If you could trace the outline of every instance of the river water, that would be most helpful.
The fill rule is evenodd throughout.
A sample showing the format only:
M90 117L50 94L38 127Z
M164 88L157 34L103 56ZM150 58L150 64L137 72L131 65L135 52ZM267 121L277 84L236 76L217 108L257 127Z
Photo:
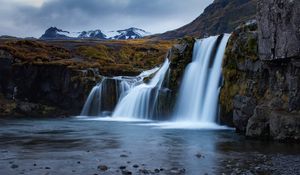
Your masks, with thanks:
M163 129L147 122L127 122L105 121L74 119L36 120L32 119L24 120L0 120L0 175L26 174L31 175L61 174L66 175L83 174L87 175L106 174L187 174L195 175L206 174L295 174L300 173L300 150L299 144L288 144L265 141L258 141L248 140L231 130L169 129ZM105 171L100 170L99 166L109 168Z

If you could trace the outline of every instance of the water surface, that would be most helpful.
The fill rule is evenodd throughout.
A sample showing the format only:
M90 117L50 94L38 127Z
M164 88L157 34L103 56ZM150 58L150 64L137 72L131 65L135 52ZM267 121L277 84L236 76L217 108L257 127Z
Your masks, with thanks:
M126 166L126 170L136 174L215 174L287 174L300 173L300 152L299 145L246 140L243 136L239 136L232 130L212 130L182 129L162 129L154 125L143 122L124 122L70 119L50 120L29 120L0 120L0 175L21 174L37 175L44 174L61 174L65 175L72 174L122 174L121 166ZM108 167L108 171L101 171L97 168L100 164Z

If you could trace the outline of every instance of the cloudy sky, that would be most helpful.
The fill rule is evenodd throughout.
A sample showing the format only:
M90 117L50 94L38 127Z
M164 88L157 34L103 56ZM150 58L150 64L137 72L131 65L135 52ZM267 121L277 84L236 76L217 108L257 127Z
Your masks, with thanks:
M100 29L107 31L136 27L144 29L152 33L159 33L178 28L190 22L202 13L205 8L214 0L0 0L0 35L10 35L24 37L32 36L39 37L48 27L55 26L62 29L72 31L79 31L95 29Z

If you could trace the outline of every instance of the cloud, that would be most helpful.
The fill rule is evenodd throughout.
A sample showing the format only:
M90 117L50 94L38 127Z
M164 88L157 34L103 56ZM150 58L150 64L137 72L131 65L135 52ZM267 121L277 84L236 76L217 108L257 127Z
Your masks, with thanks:
M56 26L60 28L72 31L79 31L92 29L113 30L131 27L138 27L154 33L158 33L177 28L191 21L199 15L207 5L208 5L214 0L190 0L186 1L178 0L84 0L12 0L8 2L5 0L0 0L0 3L5 4L0 7L0 35L7 34L22 36L39 36L43 33L45 29L51 26Z

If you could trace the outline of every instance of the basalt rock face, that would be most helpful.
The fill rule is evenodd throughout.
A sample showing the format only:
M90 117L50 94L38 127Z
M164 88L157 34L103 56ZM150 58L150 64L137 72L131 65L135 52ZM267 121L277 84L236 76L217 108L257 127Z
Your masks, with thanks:
M17 116L38 117L61 116L66 116L79 114L80 111L90 90L101 77L97 75L95 70L75 70L63 65L40 64L20 63L16 63L11 55L4 51L0 51L0 70L1 74L0 79L0 92L1 96L0 103L1 116Z
M257 21L258 19L259 43L259 52L261 60L274 60L279 59L294 58L299 57L300 53L299 44L300 46L300 1L298 0L258 0L258 4L257 6L258 10Z
M233 33L227 47L223 67L224 83L222 88L220 97L222 112L221 116L223 121L230 122L236 127L238 131L249 137L256 138L299 141L300 137L299 127L300 105L300 56L297 52L300 48L299 41L297 31L292 32L294 28L284 28L283 25L288 26L292 26L297 25L292 16L286 15L279 15L275 9L282 8L281 14L294 14L294 10L299 8L299 3L295 1L259 1L258 29L256 29L255 24L241 27ZM274 30L270 30L270 37L265 37L264 35L268 27L274 28ZM275 12L280 18L279 22L272 20ZM276 28L283 31L274 33ZM294 46L287 47L290 43ZM288 41L284 45L283 41ZM281 43L276 42L281 40ZM290 3L293 3L292 7Z

